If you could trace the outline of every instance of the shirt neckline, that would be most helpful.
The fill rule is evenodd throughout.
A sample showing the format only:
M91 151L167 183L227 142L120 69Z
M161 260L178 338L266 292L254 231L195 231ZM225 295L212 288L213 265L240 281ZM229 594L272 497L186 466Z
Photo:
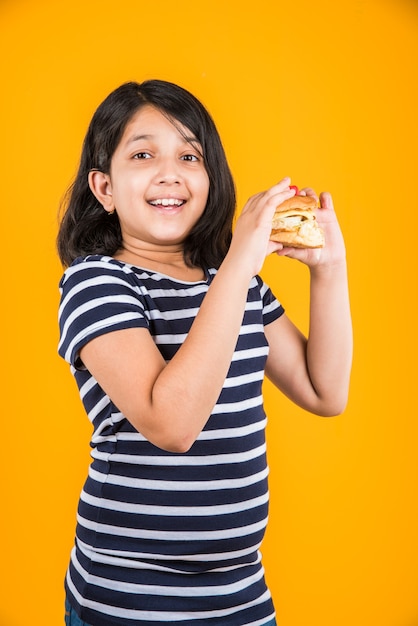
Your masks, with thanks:
M192 286L202 284L208 284L211 278L211 273L206 267L202 268L204 273L205 278L195 281L189 281L173 277L166 273L141 266L123 261L110 256L106 257L111 261L131 270L135 272L137 271L144 272L151 276L153 275L161 277L169 280L173 282Z

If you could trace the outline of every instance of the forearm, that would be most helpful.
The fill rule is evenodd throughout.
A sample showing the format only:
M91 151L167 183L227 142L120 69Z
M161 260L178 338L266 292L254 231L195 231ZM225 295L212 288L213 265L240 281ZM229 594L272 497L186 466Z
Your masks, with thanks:
M313 387L317 396L319 413L331 415L340 413L345 406L347 400L352 360L352 329L348 288L347 271L346 264L342 262L336 266L326 267L321 266L312 268L311 273L310 294L310 325L306 353L308 373Z
M239 271L239 267L227 258L220 268L211 285L184 343L173 358L161 372L153 385L150 408L150 423L161 446L171 448L178 446L179 451L188 449L201 431L210 415L222 389L234 352L241 326L251 277ZM167 421L167 413L171 417Z

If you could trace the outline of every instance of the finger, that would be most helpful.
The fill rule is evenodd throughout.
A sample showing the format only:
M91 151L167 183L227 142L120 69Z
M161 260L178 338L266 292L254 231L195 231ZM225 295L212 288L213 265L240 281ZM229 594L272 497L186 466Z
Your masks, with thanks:
M279 253L283 248L283 244L270 240L269 240L267 248L267 255L274 253Z
M246 206L248 208L257 204L262 199L270 200L272 196L288 191L288 197L294 196L294 192L289 190L290 177L285 177L277 183L270 188L256 194L255 194L248 199Z
M280 205L286 200L294 196L295 194L294 190L289 189L287 181L291 180L288 178L281 181L269 189L259 198L263 204L258 206L265 212L266 219L271 220L276 209ZM252 206L256 207L257 203Z
M281 191L288 190L291 182L291 178L287 176L286 176L279 181L271 187L268 191L270 191L274 193L278 191Z
M283 178L277 183L272 187L279 187L284 188L289 187L291 181L290 177L287 176Z
M269 189L267 190L266 195L268 199L279 197L276 199L282 202L286 199L294 196L296 192L294 188L290 188L289 185L290 181L290 177L285 177L278 183L274 185ZM276 203L279 204L279 201Z
M298 255L304 254L306 249L302 248L298 248L290 246L285 246L287 245L283 244L281 252L282 255L287 255L290 253L294 253Z
M316 193L313 188L308 187L306 187L301 190L300 189L299 195L303 195L312 197L316 199L316 201L318 201L318 197Z
M319 199L321 208L334 210L333 202L331 194L328 192L322 192L320 195Z

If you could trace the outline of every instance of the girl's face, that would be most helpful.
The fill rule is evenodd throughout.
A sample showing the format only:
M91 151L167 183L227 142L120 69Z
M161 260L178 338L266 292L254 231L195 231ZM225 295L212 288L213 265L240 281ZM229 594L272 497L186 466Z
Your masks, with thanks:
M112 158L110 172L107 178L107 192L111 201L107 209L115 208L119 218L124 242L130 247L169 246L180 247L185 238L201 216L205 208L209 190L209 180L201 152L201 147L196 140L187 129L179 125L184 135L156 108L146 104L130 121Z

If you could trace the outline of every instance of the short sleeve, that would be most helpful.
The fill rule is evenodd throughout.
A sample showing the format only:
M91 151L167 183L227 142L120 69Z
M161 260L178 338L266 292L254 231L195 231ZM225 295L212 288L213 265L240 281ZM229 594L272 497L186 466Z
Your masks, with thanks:
M277 319L284 314L284 308L277 298L275 296L269 286L259 277L256 277L259 283L260 293L262 299L263 309L263 323L265 326L271 323Z
M78 259L66 270L59 284L61 298L58 317L60 334L58 352L61 357L75 367L80 367L79 354L81 348L93 338L112 331L135 327L148 328L148 322L140 286L135 281L132 274L117 263L106 257L88 257L84 259Z

